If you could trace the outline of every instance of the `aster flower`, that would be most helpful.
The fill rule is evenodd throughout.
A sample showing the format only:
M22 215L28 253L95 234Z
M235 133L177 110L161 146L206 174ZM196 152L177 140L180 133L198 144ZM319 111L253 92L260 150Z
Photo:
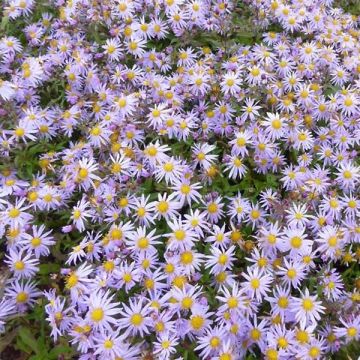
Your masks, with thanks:
M90 204L84 199L86 198L82 198L73 209L71 219L72 219L75 226L81 232L85 230L85 222L84 222L87 218L92 216L91 212L87 210Z
M130 300L129 306L124 305L124 309L120 311L121 319L117 321L119 328L125 330L125 334L133 334L131 335L139 334L141 337L145 334L149 333L149 327L151 323L150 317L148 316L149 312L149 304L143 304L144 300L145 299L141 298L137 302Z
M321 315L320 314L324 313L324 307L322 306L320 301L317 301L317 295L310 295L309 290L306 288L304 292L300 291L301 297L299 298L293 298L291 302L291 310L295 315L296 321L303 325L307 325L316 323L320 319Z
M349 342L353 340L358 340L360 335L360 321L358 317L354 317L352 318L347 321L344 319L340 319L341 325L343 326L334 328L334 332L337 337L345 337L345 342Z
M18 252L14 250L10 249L5 263L9 265L10 270L14 273L15 278L21 279L22 278L26 278L28 279L33 277L39 269L38 264L39 266L39 261L35 258L33 258L33 254L31 252L24 255L24 248Z
M20 312L24 312L28 307L32 307L35 303L37 298L40 297L41 293L36 287L35 283L29 280L25 282L21 282L18 280L13 280L6 289L5 292L6 297L11 300L12 303L16 305L16 307Z
M107 330L111 331L111 324L115 324L118 320L113 317L120 312L119 303L112 302L114 296L110 296L109 291L104 294L98 292L90 294L88 301L88 311L86 316L89 322L97 329L103 330L107 329Z
M247 268L247 272L242 273L242 275L246 280L243 286L244 291L252 298L256 298L257 300L261 300L263 296L265 296L268 291L269 293L269 286L273 280L272 276L269 274L264 274L263 269L259 270L258 266L253 268L254 269Z
M0 303L0 332L3 333L5 329L5 322L6 318L14 312L14 304L11 302L5 299L2 299Z
M19 201L16 202L15 205L8 203L6 208L2 213L5 222L9 224L10 226L15 227L22 226L33 218L33 216L25 211L25 210L29 209L30 206L23 206L25 201L25 197Z
M99 182L100 178L96 175L94 173L99 168L93 159L83 159L78 162L78 165L74 175L75 175L75 181L79 183L80 187L84 189L84 190L89 189L90 185L94 186L94 180Z
M32 235L25 233L22 241L25 250L29 251L34 253L35 257L39 258L41 256L47 256L50 252L49 247L55 244L52 236L50 235L52 231L45 232L45 226L43 225L38 226L34 225L32 228Z

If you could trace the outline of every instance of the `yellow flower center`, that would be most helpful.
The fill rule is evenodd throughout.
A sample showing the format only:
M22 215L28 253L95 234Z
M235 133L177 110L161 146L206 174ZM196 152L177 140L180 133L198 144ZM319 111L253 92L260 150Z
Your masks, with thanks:
M354 327L349 327L347 330L347 335L350 337L355 337L357 334L357 329Z
M250 332L250 336L252 340L256 341L260 339L261 335L261 333L259 329L255 328L253 328Z
M183 241L185 238L186 234L184 230L180 229L178 231L177 229L174 233L174 237L175 235L176 240L181 241Z
M99 308L94 309L91 313L91 319L95 322L100 322L104 317L104 313L103 309Z
M114 344L112 340L108 339L104 341L104 348L106 349L110 349L112 348Z
M187 310L191 308L193 304L193 302L192 298L188 297L184 297L181 302L181 304L182 308Z
M203 317L200 315L195 315L190 319L190 323L193 329L198 330L200 330L203 326L205 321Z
M149 244L149 240L145 237L143 237L139 239L137 244L140 249L144 249L148 248Z
M66 283L66 287L70 289L77 285L78 281L78 278L76 274L72 274L67 278Z
M304 298L306 299L303 299L302 305L304 310L307 311L311 311L314 307L313 301L309 298Z
M296 236L292 238L291 239L291 246L294 248L299 249L301 247L302 243L302 239L300 237Z
M289 302L287 297L283 296L279 297L279 298L277 303L280 308L284 309L288 307Z
M11 218L17 218L20 214L20 210L16 208L13 208L9 210L8 215Z
M136 313L132 315L130 321L132 325L136 326L140 326L143 322L143 317L140 313Z
M316 358L320 355L320 349L317 347L314 346L310 347L310 348L308 353L310 357L315 359Z
M238 299L235 297L231 297L227 300L227 304L229 308L229 309L233 309L238 307Z
M82 179L83 179L87 178L88 174L88 170L84 168L80 168L78 172L78 176Z
M255 278L253 279L251 279L250 284L253 289L258 289L260 285L260 283L259 279Z
M16 302L19 303L24 303L28 300L28 296L29 297L27 293L22 291L23 292L19 292L16 297Z
M24 270L25 266L25 263L23 261L19 260L20 261L16 261L14 265L14 267L17 271L21 271Z
M212 214L216 213L218 209L218 207L216 203L210 203L207 207L208 212Z
M31 244L33 247L37 247L40 246L42 241L41 242L41 238L37 237L34 237L33 239L32 237Z
M193 255L191 251L186 251L181 254L181 263L185 265L191 264L193 261Z
M166 213L169 208L169 206L167 202L165 201L160 201L157 206L159 212L162 213Z

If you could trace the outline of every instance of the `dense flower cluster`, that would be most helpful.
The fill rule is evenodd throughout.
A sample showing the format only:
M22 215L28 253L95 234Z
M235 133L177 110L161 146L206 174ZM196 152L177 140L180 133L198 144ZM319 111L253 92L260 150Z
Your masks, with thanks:
M254 16L254 26L265 30L261 42L246 46L235 35L239 4L228 0L55 0L50 11L38 13L35 0L5 0L4 13L12 23L26 21L20 36L6 35L0 39L0 152L3 159L0 178L0 233L6 253L4 261L10 273L0 305L0 324L3 331L8 314L28 312L41 297L47 298L46 315L54 341L66 336L82 359L139 359L149 354L156 359L181 359L182 349L194 351L199 359L236 360L253 352L269 359L319 359L353 340L360 340L359 291L346 269L357 270L360 257L360 173L358 153L360 134L360 33L358 20L334 7L331 0L264 0L244 2ZM64 259L59 274L52 274L57 289L37 284L40 265L60 259ZM37 160L28 174L17 158L22 152Z

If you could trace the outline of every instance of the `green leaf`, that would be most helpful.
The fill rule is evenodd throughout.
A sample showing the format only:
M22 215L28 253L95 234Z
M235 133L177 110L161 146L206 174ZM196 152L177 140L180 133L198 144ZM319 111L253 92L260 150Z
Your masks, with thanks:
M49 357L49 359L58 359L59 354L60 355L69 354L73 352L72 348L68 346L64 345L58 345L51 350L48 355Z
M47 275L51 273L55 273L59 272L60 269L60 265L55 263L47 263L43 264L40 264L39 268L39 274L42 275Z
M30 348L33 352L38 353L39 353L39 347L37 341L32 333L29 328L25 327L21 327L18 333L19 337L24 344Z
M2 19L1 23L0 24L0 30L3 31L6 29L7 25L9 22L9 18L8 16L4 16Z

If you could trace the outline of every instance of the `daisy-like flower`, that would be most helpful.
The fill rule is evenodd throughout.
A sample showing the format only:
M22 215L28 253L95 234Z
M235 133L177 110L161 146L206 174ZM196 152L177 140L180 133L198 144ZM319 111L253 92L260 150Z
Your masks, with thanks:
M172 232L164 235L165 237L169 237L169 249L176 250L176 249L185 250L191 249L194 244L198 239L197 234L192 230L183 222L181 218L175 218L167 223Z
M150 309L149 308L149 304L144 304L145 299L141 297L138 301L134 301L131 297L129 301L129 306L124 304L123 306L124 308L120 312L121 319L117 321L117 323L120 329L124 329L124 334L125 336L129 335L133 336L137 335L143 336L149 333L152 320L149 316Z
M235 220L239 223L247 216L251 208L250 201L242 196L239 192L236 197L230 198L231 202L231 206L229 207L228 214L231 218Z
M85 293L88 285L91 280L87 277L93 272L93 268L85 262L79 266L76 270L70 272L66 278L65 283L65 287L70 290L72 299L75 301Z
M222 92L226 95L228 94L235 95L240 91L241 79L240 79L238 74L233 72L229 72L225 74L221 83Z
M325 307L321 305L321 301L317 301L317 295L310 295L309 290L306 288L304 292L300 291L301 298L297 298L293 297L290 308L291 312L295 313L295 318L297 322L304 326L310 325L315 323L320 320L321 316L324 312Z
M150 196L145 197L143 193L140 198L137 197L132 205L134 212L135 219L138 220L139 224L148 227L150 223L154 223L153 216L154 209L155 205L154 203L150 203L149 200Z
M178 56L178 65L183 66L190 66L195 62L194 57L195 59L195 56L193 52L193 49L189 48L185 49L179 49Z
M280 227L278 223L277 222L268 226L264 226L260 228L259 244L261 248L268 252L274 253L279 248L279 244L281 248L281 239L283 234Z
M313 241L308 239L305 232L306 229L303 227L296 228L291 227L287 228L281 240L280 250L284 252L290 251L290 255L301 254L305 252L312 249Z
M250 223L253 229L260 223L263 221L264 212L263 211L257 204L252 204L251 203L250 208L247 214L246 222Z
M195 271L199 271L203 261L203 255L194 250L190 249L183 251L179 254L178 260L178 264L183 270L184 274L189 275L195 273Z
M210 242L214 245L225 249L229 244L230 242L230 236L231 232L226 231L225 224L220 228L219 226L215 225L214 225L210 231L210 236L207 237L205 241Z
M116 332L108 331L110 332L99 331L101 332L96 333L95 340L94 348L95 350L94 355L99 355L103 357L112 358L116 359L116 357L122 357L123 353L124 346L123 342L123 338Z
M23 249L18 252L12 249L10 249L6 259L5 263L9 265L10 270L13 272L15 277L20 279L23 278L31 278L38 272L39 268L39 263L38 259L32 257L34 253L30 252L24 255L25 250Z
M243 272L242 275L246 280L243 285L244 290L251 298L255 298L260 301L270 290L269 286L273 281L273 277L269 274L265 274L262 269L255 267L251 270L248 266L247 273Z
M175 199L181 203L179 204L183 204L186 202L190 204L193 202L198 203L201 198L200 192L196 191L202 188L202 186L198 183L192 183L188 180L186 179L182 179L184 180L179 180L175 181L174 186L171 188L175 191L173 193Z
M100 181L100 178L96 175L93 173L98 170L98 166L94 160L95 159L87 159L83 158L85 159L80 160L74 173L75 180L79 185L79 186L85 190L87 190L90 186L90 185L94 187L95 186L94 181Z
M74 265L86 257L86 254L84 250L84 246L80 244L81 245L74 246L73 245L72 250L69 254L69 256L66 262L66 264L74 264Z
M325 346L325 340L323 339L317 340L319 339L311 339L309 343L300 347L299 351L299 355L300 355L302 359L310 360L317 359L321 359Z
M129 263L131 264L121 263L119 267L116 268L113 275L116 280L116 288L121 288L125 285L125 290L128 291L139 282L140 278L140 272L139 268L135 267L136 263L134 262Z
M336 271L336 269L329 269L329 271L324 275L323 280L323 284L324 288L323 292L325 296L329 299L338 300L343 294L343 282L340 276Z
M226 287L222 287L221 292L221 296L217 296L217 299L224 304L220 306L218 310L221 313L229 310L231 314L241 315L246 308L246 303L247 299L244 295L243 290L239 288L237 284L234 284L230 292Z
M245 104L242 108L243 114L241 115L241 119L244 120L248 119L248 118L253 121L258 115L259 117L259 111L257 111L261 109L261 106L256 103L255 104L255 100L251 98L246 98L245 100Z
M188 286L181 289L176 287L173 288L166 298L172 298L177 301L169 304L169 305L172 310L178 312L183 311L187 311L192 310L194 306L196 306L202 293L201 287L195 286Z
M111 131L108 130L105 126L106 125L99 123L101 124L96 124L89 130L89 134L88 139L89 139L89 143L95 147L100 147L103 145L107 144L109 141L109 136L111 135Z
M262 122L262 124L265 128L266 133L270 136L271 139L276 140L281 138L286 130L287 126L286 125L285 119L281 117L278 113L272 114L274 113L269 113L268 112L266 120Z
M35 283L29 280L25 282L22 282L18 280L13 280L6 289L5 292L6 297L11 300L12 304L15 304L17 309L21 312L25 311L27 307L31 307L35 304L36 300L41 294L41 293L36 287Z
M340 318L340 321L342 326L336 327L334 328L334 332L337 337L340 338L345 338L346 343L347 343L354 340L358 341L360 337L360 321L359 317L357 317L353 316L353 317L347 320Z
M144 150L144 154L147 161L153 166L159 163L163 163L167 161L169 157L166 153L171 149L166 145L162 145L157 141L153 144L148 144Z
M211 199L205 203L206 207L205 211L207 215L207 217L209 221L214 223L218 222L220 218L222 218L224 214L223 210L224 204L221 197L220 196L215 199L216 200L211 200Z
M235 260L234 253L235 255L235 246L230 246L227 250L222 250L214 246L212 246L210 250L211 254L207 256L207 259L205 264L205 268L210 268L210 273L215 274L219 274L219 273L228 269L231 269L233 265L233 261Z
M277 316L279 315L283 320L289 317L290 313L289 314L291 300L290 289L289 287L285 288L286 287L276 286L274 290L273 295L272 297L268 296L267 295L266 300L270 303L271 307L271 311L272 315Z
M15 85L12 83L11 82L0 79L0 94L3 99L3 100L7 101L11 99L15 94Z
M217 155L212 154L208 154L215 149L215 146L204 143L204 144L197 145L197 144L193 147L194 165L195 167L198 163L199 164L205 169L209 169L209 168L217 158Z
M238 178L241 179L246 174L247 168L244 164L242 159L235 155L233 155L229 160L228 164L226 166L225 170L230 172L229 173L229 177L234 179Z
M41 256L47 256L50 252L49 247L55 244L55 241L53 240L53 236L50 235L52 231L45 232L45 226L43 225L38 226L34 225L32 227L32 235L25 233L22 242L24 249L28 251L33 252L36 258L38 258Z
M301 130L300 129L295 132L294 137L294 147L298 150L309 150L313 145L313 138L310 132L307 129Z
M188 321L188 331L192 333L199 334L201 334L205 332L211 325L212 321L210 318L211 317L212 313L208 311L208 307L206 306L197 306L199 307L195 307L192 311L192 315Z
M194 350L201 350L200 355L204 358L209 356L214 355L219 351L225 337L225 329L221 327L211 328L207 329L203 335L198 338L199 345Z
M115 302L112 302L113 298L113 294L112 297L109 292L103 293L98 292L90 294L88 301L88 311L86 317L90 323L94 326L95 329L104 330L106 329L110 331L113 330L111 326L117 323L118 319L115 318L115 315L119 314L120 310L119 303Z
M340 232L336 227L328 225L322 228L318 233L318 237L316 240L319 245L317 250L327 258L334 259L339 256L341 251L344 246L344 242L343 237Z
M157 340L154 344L154 354L158 356L159 359L169 359L172 354L176 353L176 345L178 345L179 341L177 336L173 334L173 335L168 334L170 333L163 333L158 336Z
M13 302L3 298L0 302L0 333L3 333L5 330L5 321L8 316L14 313L15 309L14 303Z
M82 233L85 229L85 222L87 218L91 218L92 216L92 211L89 211L89 206L90 206L89 202L86 201L85 198L82 198L73 209L72 212L71 218L73 221L73 223L77 229Z
M301 205L297 205L295 204L292 209L288 210L286 210L287 215L286 219L290 227L299 227L301 228L305 226L309 221L310 216L308 215L307 214L307 208L306 204Z
M125 117L132 115L135 111L138 100L135 96L136 95L132 94L126 95L122 94L114 98L114 107L120 116Z
M114 156L111 155L110 158L112 162L111 167L111 173L115 175L116 176L131 176L131 172L132 164L130 159L126 157L124 153L119 153Z
M249 147L253 144L252 137L251 133L250 132L245 130L246 131L242 131L235 134L235 139L229 142L231 146L232 144L232 148L231 152L234 154L242 157L248 155L248 147Z
M130 232L125 242L128 246L128 249L135 252L156 252L156 249L154 245L161 243L155 240L162 236L160 235L155 236L156 229L154 229L148 234L145 227L138 227L134 232Z
M6 204L7 206L3 212L2 210L3 221L8 224L12 227L15 227L24 226L24 224L29 222L33 217L33 216L25 211L26 210L30 208L30 206L24 206L25 198L23 198L19 201L16 201L15 205L8 203Z
M155 171L155 177L158 182L165 178L165 181L168 185L169 183L173 184L179 180L181 176L182 172L182 168L181 163L177 160L171 157L170 157L165 161L157 165Z
M360 175L359 171L359 167L355 166L350 163L345 163L347 164L340 164L339 168L338 169L339 173L337 175L337 179L336 179L340 187L346 189L352 189L356 186L359 181Z
M288 260L285 257L283 266L279 266L277 270L277 274L281 276L282 276L283 283L288 286L293 286L294 288L298 288L301 283L301 282L305 277L305 268L304 264L303 264L298 261L294 261Z
M206 219L207 216L205 212L200 212L199 209L194 210L190 209L190 214L185 214L185 218L184 223L186 225L191 229L195 231L196 234L200 237L204 237L204 231L208 231L209 229Z
M119 61L120 58L122 54L120 42L116 39L107 39L105 45L102 46L104 50L104 53L108 56L110 60L115 61Z
M146 43L143 39L135 37L132 37L125 43L126 51L136 57L140 57L145 54L145 49Z
M149 122L152 127L156 128L162 125L167 119L171 111L166 103L159 103L161 104L155 106L154 108L150 109L151 110L149 114L147 116Z
M158 195L158 201L155 201L152 205L155 211L156 217L161 218L169 219L174 217L174 216L178 215L178 211L177 210L182 206L179 202L175 200L175 196L174 193L173 193L168 196L168 195L169 194L165 193L163 195L159 194Z

